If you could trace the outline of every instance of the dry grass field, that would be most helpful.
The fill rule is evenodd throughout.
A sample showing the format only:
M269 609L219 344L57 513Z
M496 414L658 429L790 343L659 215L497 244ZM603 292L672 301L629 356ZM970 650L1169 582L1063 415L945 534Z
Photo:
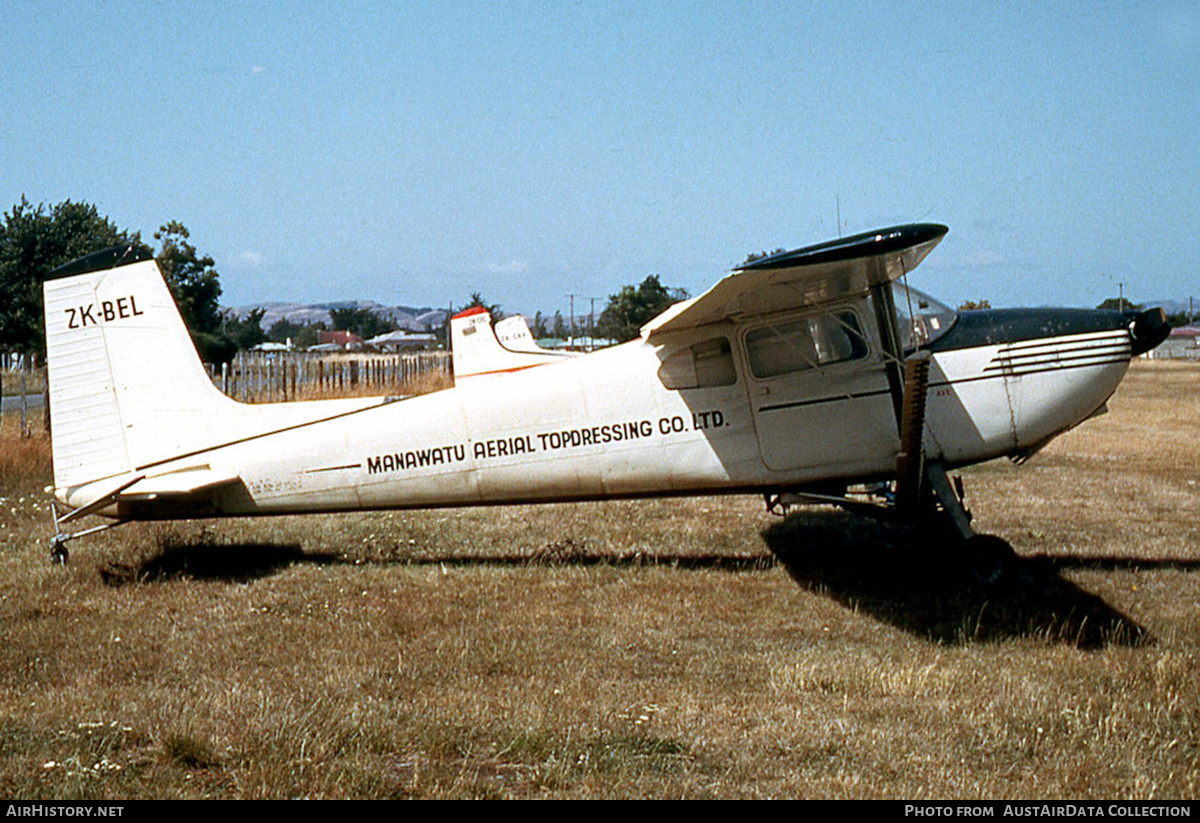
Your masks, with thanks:
M27 798L779 797L820 798L1195 798L1200 796L1200 367L1138 362L1103 416L1064 436L1021 468L1000 460L965 472L978 528L1003 537L1022 555L1016 571L997 585L982 586L951 546L821 509L803 509L785 520L767 515L758 499L741 497L127 526L77 542L66 569L47 564L49 459L43 438L21 440L11 419L0 430L0 796Z

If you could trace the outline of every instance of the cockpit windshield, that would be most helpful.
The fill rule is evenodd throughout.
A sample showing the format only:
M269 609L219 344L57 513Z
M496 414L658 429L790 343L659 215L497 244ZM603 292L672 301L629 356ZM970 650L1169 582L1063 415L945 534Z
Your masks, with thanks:
M944 335L954 324L958 316L957 312L939 301L920 291L909 287L898 281L893 281L893 295L899 323L899 331L902 348L906 350L927 345Z

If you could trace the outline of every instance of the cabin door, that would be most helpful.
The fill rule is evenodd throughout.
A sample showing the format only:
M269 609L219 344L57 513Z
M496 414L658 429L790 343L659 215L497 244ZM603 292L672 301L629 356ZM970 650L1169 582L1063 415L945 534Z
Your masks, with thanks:
M747 364L747 387L763 462L771 470L818 469L818 477L853 477L887 470L894 462L899 445L896 422L886 376L863 304L861 312L853 305L825 309L820 312L788 317L749 327L741 336Z

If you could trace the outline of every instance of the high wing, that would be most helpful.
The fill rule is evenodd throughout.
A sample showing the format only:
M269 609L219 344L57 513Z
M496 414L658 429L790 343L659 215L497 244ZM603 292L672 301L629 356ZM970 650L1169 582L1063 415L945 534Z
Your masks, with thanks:
M946 226L938 224L911 224L857 235L770 256L750 263L734 271L698 297L676 304L642 328L642 336L648 338L670 332L827 303L850 296L867 295L872 288L900 278L917 266L949 230Z

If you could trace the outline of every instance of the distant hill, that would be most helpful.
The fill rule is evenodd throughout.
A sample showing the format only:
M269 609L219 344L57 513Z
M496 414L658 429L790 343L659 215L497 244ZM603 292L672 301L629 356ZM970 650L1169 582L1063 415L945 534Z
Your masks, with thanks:
M445 323L446 310L427 307L387 306L368 300L346 300L311 304L280 302L267 302L226 309L239 318L245 317L252 310L258 308L266 309L261 325L265 332L281 318L294 323L307 324L322 322L330 324L330 309L350 308L367 309L382 317L392 320L400 328L419 332L438 329ZM1162 307L1168 315L1187 312L1189 308L1188 299L1151 299L1139 303L1145 307ZM1196 300L1194 309L1200 317L1200 300ZM552 312L545 315L547 322L554 316Z
M240 319L248 315L252 310L260 308L266 310L260 325L264 331L269 330L273 324L282 319L298 324L331 323L330 310L344 308L367 309L379 316L393 321L401 328L416 331L424 331L436 329L445 323L446 309L418 308L403 306L385 306L372 301L348 300L304 305L299 303L267 302L226 309Z

